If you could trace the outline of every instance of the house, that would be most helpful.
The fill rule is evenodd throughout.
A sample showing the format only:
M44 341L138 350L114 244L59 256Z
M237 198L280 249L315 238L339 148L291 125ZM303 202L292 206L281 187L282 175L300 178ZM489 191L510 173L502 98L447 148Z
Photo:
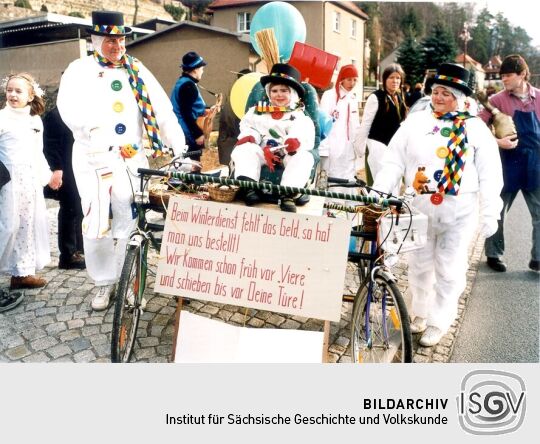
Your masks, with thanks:
M307 30L305 43L340 57L340 62L336 69L336 76L340 66L353 63L358 69L359 73L363 73L364 55L365 24L368 19L367 15L351 1L289 1L303 16ZM257 10L269 1L263 0L216 0L208 6L212 14L211 24L235 32L249 34L251 21ZM363 78L360 74L358 87L361 94L363 86Z
M462 53L457 55L455 59L454 58L455 63L462 65L465 68L469 70L474 77L474 89L478 91L479 90L483 90L485 87L485 82L486 74L480 62L475 60L467 54L467 55Z
M31 16L0 22L0 79L11 73L25 71L32 73L38 82L42 85L50 87L58 86L61 74L71 61L86 55L88 51L92 49L88 39L88 32L91 28L91 20L51 13L46 13L35 16ZM143 28L133 27L133 33L129 38L135 38L154 32Z
M128 53L138 58L150 69L167 93L170 93L181 72L180 66L182 56L189 51L196 51L204 58L207 63L200 85L204 100L210 105L216 102L211 92L228 94L232 85L237 78L237 73L241 70L249 67L250 55L252 51L248 36L217 27L189 21L183 21L133 41L126 45Z
M502 89L503 86L500 77L499 72L502 61L501 57L498 55L493 55L483 67L486 74L486 78L487 86L491 86L498 90Z

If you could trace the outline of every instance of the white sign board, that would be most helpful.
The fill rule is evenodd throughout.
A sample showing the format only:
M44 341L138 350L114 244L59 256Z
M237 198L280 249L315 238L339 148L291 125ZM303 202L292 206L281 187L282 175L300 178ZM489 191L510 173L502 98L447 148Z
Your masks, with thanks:
M323 332L287 329L253 328L247 328L226 324L222 322L193 314L184 310L181 317L174 363L321 363L323 346Z
M350 222L339 219L282 212L222 203L190 200L175 195L169 202L155 286L156 292L307 317L339 322L341 309L343 284L345 277L350 230Z

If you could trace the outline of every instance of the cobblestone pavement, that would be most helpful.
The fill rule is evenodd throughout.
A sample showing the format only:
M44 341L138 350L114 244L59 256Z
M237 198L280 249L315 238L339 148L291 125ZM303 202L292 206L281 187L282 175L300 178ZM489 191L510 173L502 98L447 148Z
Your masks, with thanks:
M0 362L110 362L110 346L113 312L112 308L104 312L95 312L90 309L90 302L95 292L94 286L84 270L61 270L57 269L58 253L56 245L56 216L58 208L56 202L48 200L53 262L41 273L49 282L43 289L26 290L25 300L16 309L0 314ZM172 349L176 299L147 291L148 304L141 318L135 349L132 358L132 362L169 362ZM203 316L217 318L236 325L246 325L251 327L323 330L322 321L227 305L192 300L185 309ZM467 287L459 302L459 318L437 347L427 348L418 346L416 337L414 362L448 362L477 270L483 247L483 239L476 237L470 251L470 266L467 278ZM352 303L343 303L340 323L331 323L329 357L330 362L350 362L350 326ZM346 294L355 294L359 281L354 272L354 267L349 266L344 290ZM400 290L405 294L407 273L406 266L400 262L394 270ZM0 276L0 286L9 285L8 276ZM149 277L149 289L153 288L153 278Z

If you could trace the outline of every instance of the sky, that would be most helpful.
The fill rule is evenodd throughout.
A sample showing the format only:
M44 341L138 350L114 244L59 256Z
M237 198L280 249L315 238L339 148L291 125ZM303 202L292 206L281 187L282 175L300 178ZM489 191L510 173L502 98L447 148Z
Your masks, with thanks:
M490 12L495 15L500 12L504 15L513 27L521 26L533 40L531 44L534 46L540 46L540 27L537 0L472 0L477 4L476 11L478 12L487 6Z
M533 46L540 46L540 28L538 10L538 4L533 0L485 0L481 1L478 1L481 10L484 5L487 5L488 9L494 14L501 11L503 14L514 27L519 26L525 29L528 35L532 37L533 41Z

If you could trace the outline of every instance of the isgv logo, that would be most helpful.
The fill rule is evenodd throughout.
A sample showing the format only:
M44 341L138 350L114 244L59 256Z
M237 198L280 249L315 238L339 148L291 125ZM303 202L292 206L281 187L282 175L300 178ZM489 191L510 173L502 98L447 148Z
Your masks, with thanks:
M508 372L492 370L476 370L466 375L462 381L460 393L457 400L459 423L466 432L477 435L499 435L513 432L519 428L523 422L526 410L526 393L524 381L519 376Z

